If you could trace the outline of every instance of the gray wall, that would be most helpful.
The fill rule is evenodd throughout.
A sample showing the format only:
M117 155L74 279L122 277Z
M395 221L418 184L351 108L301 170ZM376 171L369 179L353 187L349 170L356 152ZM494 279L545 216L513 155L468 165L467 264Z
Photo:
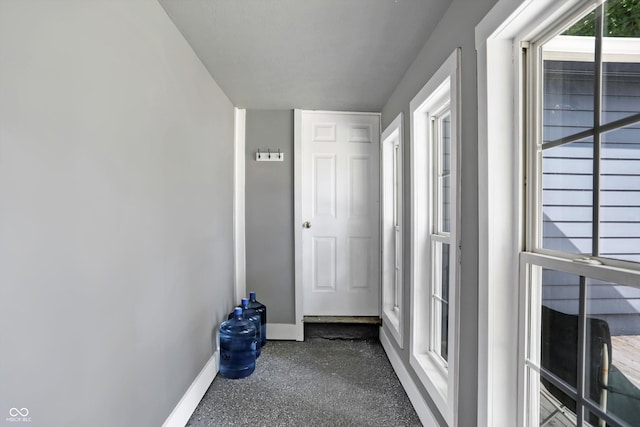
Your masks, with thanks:
M454 0L453 2L382 110L383 130L402 110L405 118L404 138L407 145L410 137L409 102L453 51L457 47L462 47L461 70L461 166L460 173L462 192L462 203L459 208L462 215L462 227L460 231L462 242L460 290L460 360L458 425L463 426L476 425L477 410L478 346L477 332L478 310L478 241L477 218L478 209L477 186L477 105L475 27L494 4L496 0ZM409 201L412 190L410 186L409 149L405 152L405 201ZM404 350L397 348L407 369L420 387L420 382L409 363L409 346L405 345ZM405 277L410 278L408 258L410 241L408 234L405 238ZM404 307L409 307L410 289L408 279L405 283ZM410 329L409 310L405 310L404 329L408 335ZM435 415L439 413L428 397L426 390L421 390ZM405 225L410 223L410 209L405 209Z
M257 299L268 307L268 322L294 324L295 320L294 314L295 302L293 244L293 110L248 110L246 114L246 180L245 184L246 204L246 275L247 291L257 291ZM283 162L259 162L255 160L255 154L258 149L265 150L269 148L273 150L281 149L285 156Z
M23 1L0 0L0 335L0 425L5 425L11 407L28 408L32 426L159 426L163 422L215 350L213 332L232 305L233 286L232 203L233 179L233 107L155 0Z

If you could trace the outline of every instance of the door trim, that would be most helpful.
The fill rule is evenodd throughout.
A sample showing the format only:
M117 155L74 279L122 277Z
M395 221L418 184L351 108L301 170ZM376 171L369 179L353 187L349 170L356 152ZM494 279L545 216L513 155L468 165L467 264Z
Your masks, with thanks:
M246 260L245 217L245 143L246 109L235 108L234 115L234 194L233 201L234 247L234 305L246 294Z
M296 340L300 341L304 340L303 315L303 280L302 233L302 117L303 113L358 115L373 115L378 116L378 136L381 132L381 113L377 112L359 112L294 109L294 226L294 253L295 313L295 323L297 327L297 336ZM381 263L379 263L378 274L378 283L379 291L381 291ZM378 310L379 316L382 310L379 305ZM380 260L381 257L380 250L377 255Z
M303 312L302 251L302 149L302 114L303 110L295 108L294 113L294 225L294 272L295 306L294 313L297 336L296 341L304 341Z

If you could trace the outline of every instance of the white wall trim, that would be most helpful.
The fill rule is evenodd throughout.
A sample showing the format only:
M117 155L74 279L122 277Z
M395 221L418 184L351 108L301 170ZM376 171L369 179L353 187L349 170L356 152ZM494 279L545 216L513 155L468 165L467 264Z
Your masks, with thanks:
M267 326L267 340L288 340L303 341L304 339L303 328L301 328L295 324L268 323Z
M219 369L219 353L217 350L207 362L163 424L163 427L184 427L196 408L217 374Z
M400 268L398 281L400 285L396 291L398 303L398 311L394 310L392 301L394 297L393 292L395 281L395 271L396 251L399 246L400 266L404 265L403 235L406 228L404 220L403 198L404 184L404 128L403 113L401 112L387 127L382 133L380 140L380 201L381 285L381 311L383 322L395 339L401 349L403 348L404 322L404 315L406 311L404 307L404 276L403 267ZM394 146L397 141L398 146L399 166L400 174L398 178L397 213L400 225L399 238L395 236L393 187L394 170L393 155ZM388 233L388 229L394 229L392 238Z
M391 343L383 327L380 327L380 341L396 374L407 394L424 427L440 427L437 422L418 388L405 367L400 357Z
M240 301L241 298L246 295L246 250L245 227L245 151L246 113L245 109L235 108L234 115L234 206L234 266L235 270L234 277L234 302Z
M302 109L295 109L294 112L294 278L295 300L294 318L297 330L295 334L297 341L304 341L303 310L303 296L302 245L302 149ZM269 338L269 330L267 334Z
M304 111L305 114L324 114L347 115L362 115L369 116L376 115L380 117L383 115L379 112L362 112L342 111L320 110L300 110L301 112Z

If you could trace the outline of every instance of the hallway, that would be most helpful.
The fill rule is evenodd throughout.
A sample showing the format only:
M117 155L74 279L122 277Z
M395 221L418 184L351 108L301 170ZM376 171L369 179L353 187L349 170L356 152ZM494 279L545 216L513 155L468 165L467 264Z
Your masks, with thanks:
M283 341L270 341L263 349L254 373L246 379L230 380L217 376L193 414L187 425L195 427L206 426L421 426L420 421L390 364L378 339L347 340L343 339L307 338L305 342Z

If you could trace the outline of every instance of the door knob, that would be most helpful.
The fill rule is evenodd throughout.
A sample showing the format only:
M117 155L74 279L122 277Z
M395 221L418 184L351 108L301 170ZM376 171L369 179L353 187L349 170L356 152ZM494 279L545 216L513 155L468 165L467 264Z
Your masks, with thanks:
M302 226L304 227L302 228L307 228L307 229L311 228L311 223L309 221L305 221Z

